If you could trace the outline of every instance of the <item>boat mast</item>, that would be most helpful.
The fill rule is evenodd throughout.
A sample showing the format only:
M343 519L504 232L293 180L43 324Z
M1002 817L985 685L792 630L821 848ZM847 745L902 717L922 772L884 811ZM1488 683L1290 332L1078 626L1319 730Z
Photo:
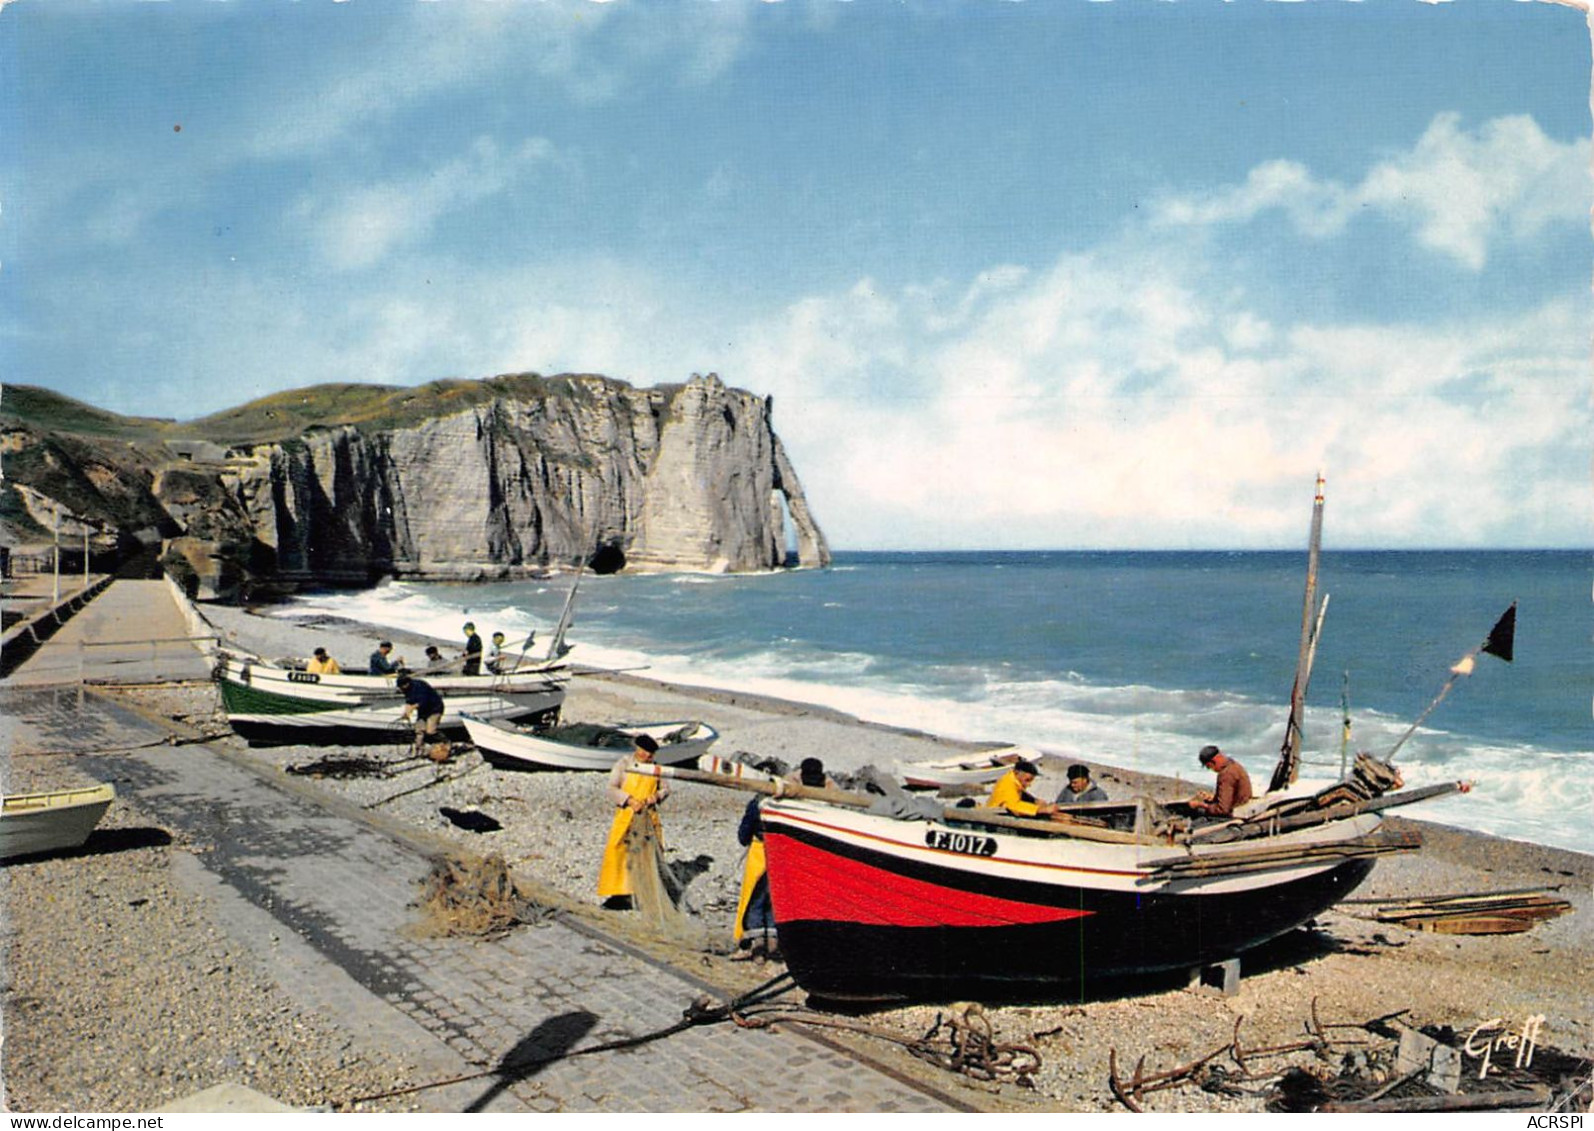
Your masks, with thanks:
M565 636L571 624L574 602L579 584L588 563L584 557L580 563L566 600L559 620L550 642L546 660L551 661L559 659L571 649L563 643Z
M1320 471L1317 480L1309 537L1308 566L1303 606L1301 635L1289 715L1279 757L1267 792L1278 791L1295 782L1299 771L1304 701L1315 649L1317 614L1317 581L1324 503L1324 478Z

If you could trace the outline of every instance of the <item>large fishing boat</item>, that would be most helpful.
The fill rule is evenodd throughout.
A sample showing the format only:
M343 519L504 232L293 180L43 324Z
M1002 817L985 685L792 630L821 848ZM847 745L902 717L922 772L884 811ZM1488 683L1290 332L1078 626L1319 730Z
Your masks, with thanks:
M309 741L378 742L403 734L404 698L393 677L313 673L223 653L214 671L230 726L240 735L254 742L305 742ZM444 696L446 710L440 725L446 730L464 731L464 714L492 720L537 720L546 725L556 717L565 697L564 679L552 672L520 672L504 675L423 677Z
M1187 801L1159 803L1148 799L1062 807L1063 821L1018 817L987 808L962 808L888 788L882 796L662 768L657 773L771 793L761 807L767 868L782 952L797 983L813 994L836 999L923 999L976 991L1071 992L1096 979L1199 967L1235 957L1304 923L1340 900L1367 877L1378 855L1419 847L1417 835L1384 828L1382 811L1469 788L1463 781L1406 790L1391 761L1362 754L1342 781L1312 786L1297 781L1302 708L1326 598L1317 601L1316 580L1323 500L1320 480L1313 516L1301 646L1284 740L1269 792L1223 817L1210 817ZM1483 650L1510 660L1514 604L1482 645L1457 664L1439 699Z
M1352 805L1332 817L1292 830L1222 843L1202 842L1181 818L1146 801L1073 815L1105 822L1101 826L999 817L994 811L945 809L939 817L907 820L790 795L763 803L762 816L771 896L789 969L802 987L825 998L929 998L973 986L1072 988L1092 979L1192 968L1232 957L1296 927L1344 897L1369 874L1375 855L1416 847L1415 839L1381 830L1378 811Z

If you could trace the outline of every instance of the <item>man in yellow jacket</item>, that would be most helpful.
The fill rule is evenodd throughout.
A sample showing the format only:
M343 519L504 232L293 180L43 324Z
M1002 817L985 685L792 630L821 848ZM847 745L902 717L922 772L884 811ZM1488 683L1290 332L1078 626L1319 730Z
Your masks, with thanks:
M1038 775L1038 769L1032 761L1020 760L1001 778L996 782L986 805L991 808L1004 810L1013 816L1030 817L1041 816L1064 822L1071 820L1068 816L1059 812L1055 804L1040 802L1027 791Z
M330 657L325 647L315 647L312 659L308 662L306 670L313 674L341 674L341 669L339 664L335 659Z
M637 736L632 752L618 761L610 772L608 794L616 809L611 825L600 869L598 891L604 910L630 910L633 887L628 864L626 839L637 816L652 822L654 832L662 845L662 830L656 807L668 794L668 783L659 777L634 772L636 766L651 764L658 749L658 743L647 734Z

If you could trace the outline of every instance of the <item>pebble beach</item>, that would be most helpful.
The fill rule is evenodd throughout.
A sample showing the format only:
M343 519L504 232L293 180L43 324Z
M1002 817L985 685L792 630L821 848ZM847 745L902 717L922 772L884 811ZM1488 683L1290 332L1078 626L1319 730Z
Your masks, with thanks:
M1407 821L1424 835L1424 849L1380 860L1358 899L1525 889L1553 890L1573 911L1516 936L1449 936L1410 930L1371 918L1371 904L1344 904L1246 959L1240 991L1227 997L1182 982L1091 987L1071 1002L983 1003L997 1040L1033 1049L1041 1061L1025 1089L1010 1083L958 1081L973 1105L998 1110L1122 1111L1109 1086L1109 1055L1130 1066L1144 1056L1147 1073L1186 1063L1236 1039L1250 1049L1299 1042L1307 1022L1356 1023L1402 1011L1409 1023L1467 1033L1495 1018L1508 1027L1542 1015L1539 1041L1573 1057L1594 1058L1594 895L1594 857ZM373 1094L413 1077L415 1066L369 1042L339 1019L304 1007L208 919L204 901L174 881L189 845L153 842L136 850L6 868L6 1099L13 1110L146 1110L228 1078L294 1106L316 1106L330 1094ZM499 855L538 902L583 917L731 993L763 981L779 968L734 960L731 928L743 860L734 835L745 795L695 783L677 783L662 811L668 862L685 883L690 937L650 938L629 913L600 911L595 882L609 815L602 774L497 771L462 743L446 765L412 759L402 731L391 744L358 747L248 746L229 732L213 685L185 683L106 692L133 707L363 810L426 832L469 856ZM644 675L592 673L573 679L563 713L567 721L599 723L702 719L720 731L720 756L823 760L832 774L942 757L979 746L863 722L820 707L650 681ZM320 645L354 671L383 636L413 659L432 641L325 618L285 618L208 605L202 610L225 643L270 658L307 656ZM1147 1111L1266 1111L1270 1080L1292 1064L1341 1070L1308 1050L1272 1057L1227 1089L1171 1088L1144 1097ZM9 789L74 785L71 751L30 751L13 743ZM861 1018L870 1027L910 1037L924 1034L954 1006L942 1003L873 1010ZM1096 766L1097 780L1114 796L1187 796L1193 785ZM895 1067L949 1086L948 1075L868 1035L849 1034ZM363 758L379 764L373 772L346 777L302 773L327 758ZM148 829L135 807L117 804L102 828ZM1062 765L1046 762L1035 792L1049 798L1063 785ZM55 927L66 920L84 927L64 937ZM372 1110L409 1110L403 1101L387 1101Z

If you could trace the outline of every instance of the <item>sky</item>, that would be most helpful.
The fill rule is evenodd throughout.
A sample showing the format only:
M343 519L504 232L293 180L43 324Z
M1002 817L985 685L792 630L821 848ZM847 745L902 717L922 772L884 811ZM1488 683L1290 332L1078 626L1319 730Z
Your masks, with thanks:
M0 8L0 379L43 386L119 413L191 419L284 389L344 380L391 385L518 372L596 372L645 386L707 372L766 396L817 519L836 549L1300 548L1317 473L1327 477L1327 547L1591 547L1590 26L1580 9L1512 0L1306 2L682 0L170 1L14 0Z

